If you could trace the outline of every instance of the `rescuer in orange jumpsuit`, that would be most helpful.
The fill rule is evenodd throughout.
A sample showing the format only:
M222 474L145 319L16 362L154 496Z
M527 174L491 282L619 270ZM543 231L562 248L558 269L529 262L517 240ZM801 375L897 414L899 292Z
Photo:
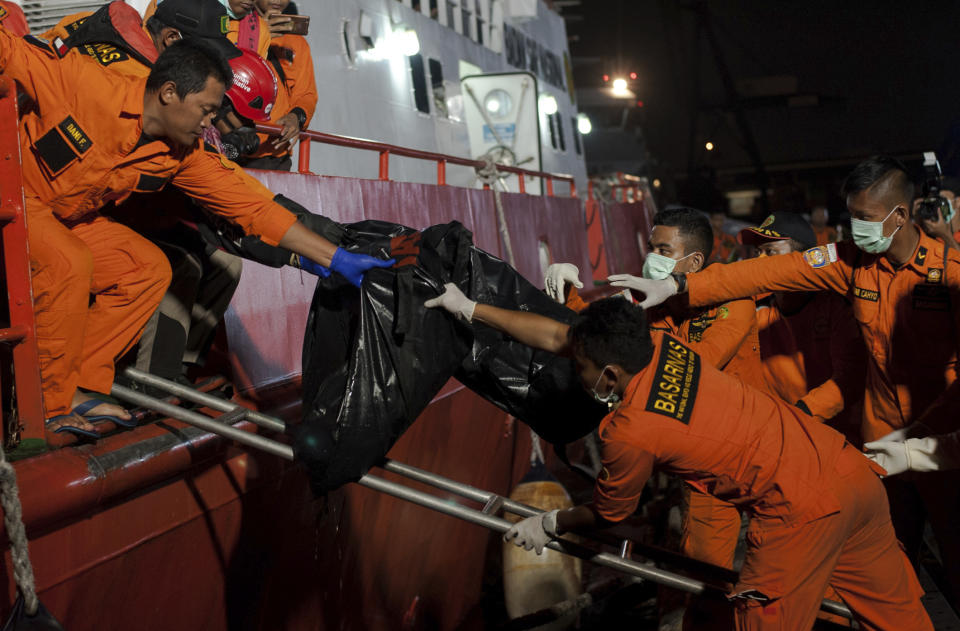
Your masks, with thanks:
M722 211L714 211L710 213L710 222L713 229L713 241L712 254L708 262L727 263L739 259L739 245L734 237L724 231L723 226L726 220L726 214Z
M813 232L815 236L815 243L811 244L810 247L836 242L838 237L836 229L826 224L829 217L828 209L823 206L815 206L811 213L811 224Z
M18 4L4 0L0 0L0 23L7 29L18 36L26 36L30 31L24 12Z
M649 313L651 330L667 332L687 344L712 366L760 390L766 389L761 361L755 303L750 299L742 299L704 308L692 309L682 301L670 301ZM672 273L690 273L699 271L710 257L713 236L710 223L702 212L691 208L674 208L658 212L653 218L648 253L642 272L645 278L663 278ZM681 550L688 557L729 569L733 568L734 557L741 526L741 516L736 506L687 485L685 489ZM548 267L546 285L571 283L566 305L579 312L587 306L575 289L580 280L551 279L552 271ZM685 623L703 628L704 622L693 623L693 619L700 616L699 607L685 616ZM720 614L704 611L703 617L716 618ZM723 628L722 621L711 620L717 628ZM610 278L630 278L627 274Z
M866 361L866 352L851 308L844 298L834 293L822 292L775 292L757 301L757 308L760 348L765 380L768 390L816 417L830 421L832 426L847 434L851 409L858 415L864 388L863 366ZM741 243L754 247L758 257L770 257L809 249L817 244L817 239L810 225L799 215L792 213L773 213L759 226L742 229L739 236ZM859 416L856 419L857 439L859 443Z
M289 171L292 165L292 149L297 140L300 131L307 128L315 110L318 98L315 81L311 50L305 38L288 32L292 24L284 12L290 4L289 0L256 0L257 14L270 25L271 40L266 58L274 70L280 86L277 101L270 115L270 121L283 129L279 137L272 138L266 134L259 134L260 144L255 152L238 160L242 166L249 168Z
M99 64L78 54L60 57L54 48L41 40L20 39L0 27L0 70L15 79L39 107L21 120L21 148L40 361L47 412L55 416L47 429L97 436L86 417L104 414L129 419L124 409L105 403L70 413L94 398L78 390L78 386L94 392L109 392L113 380L115 359L135 343L147 319L156 308L170 278L170 267L161 251L137 233L100 215L97 210L110 201L121 201L132 193L158 191L170 182L212 211L241 226L246 232L304 255L359 284L366 269L388 263L348 253L297 223L293 214L250 187L237 166L203 145L198 138L220 106L226 85L233 79L228 65L214 49L195 41L183 41L165 49L147 79L104 73Z
M670 335L648 331L644 310L614 296L590 305L572 327L529 312L510 311L470 301L451 283L443 295L426 302L427 307L441 307L463 319L489 325L532 347L573 356L582 385L598 399L615 405L599 426L603 465L591 503L524 519L508 531L504 539L538 552L554 537L570 531L604 526L623 520L635 511L644 486L654 468L677 475L712 495L733 502L750 514L746 558L738 581L728 598L735 603L738 629L810 629L827 586L834 587L865 628L920 631L934 628L920 602L921 588L894 535L882 485L872 464L836 431L812 419L802 411L713 368L692 349Z
M228 27L227 38L238 47L256 52L263 58L267 58L272 36L271 31L271 22L261 17L256 10L255 0L220 0L221 4L226 8L230 19ZM278 17L273 21L280 22L288 22L289 18Z
M692 306L768 291L798 291L829 290L850 298L868 353L865 400L861 431L864 442L876 441L895 430L907 429L905 437L924 432L939 434L957 431L960 406L960 385L957 381L958 331L960 327L960 253L925 235L909 219L914 188L903 165L893 158L873 157L858 165L847 178L843 190L852 219L853 243L841 242L765 260L754 260L709 268L697 274L658 281L640 280L629 288L644 295L643 306L652 306L679 292L688 291ZM886 480L895 528L909 555L915 560L920 546L925 516L929 520L936 536L954 603L960 602L960 543L953 532L960 517L960 474L948 471Z

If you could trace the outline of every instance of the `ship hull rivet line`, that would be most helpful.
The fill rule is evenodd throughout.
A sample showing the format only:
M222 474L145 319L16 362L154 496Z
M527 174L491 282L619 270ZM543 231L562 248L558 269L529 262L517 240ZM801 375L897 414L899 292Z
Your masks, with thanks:
M188 400L225 413L215 418L185 409L116 384L110 392L117 398L155 411L248 447L252 447L290 461L294 461L293 448L287 444L223 423L229 421L249 420L262 427L282 430L286 425L279 419L252 411L227 401L134 369L126 369L125 374L138 382L154 386ZM418 505L489 529L502 534L513 526L512 522L493 515L500 508L521 516L530 516L543 512L503 497L396 461L386 460L382 465L383 469L484 504L484 510L476 510L419 490L369 474L362 477L357 484ZM617 554L598 552L567 540L557 539L548 543L546 547L629 575L692 594L724 593L720 587L628 559L631 547L624 541ZM821 610L852 619L851 611L842 603L824 600Z

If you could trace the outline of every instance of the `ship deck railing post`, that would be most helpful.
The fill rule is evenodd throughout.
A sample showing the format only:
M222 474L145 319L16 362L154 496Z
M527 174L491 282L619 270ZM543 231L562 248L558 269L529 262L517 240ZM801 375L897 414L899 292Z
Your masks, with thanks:
M13 371L16 417L4 423L5 444L9 445L18 438L45 438L45 414L40 374L32 293L20 148L15 84L11 78L0 76L0 225L3 248L4 277L6 282L9 319L9 327L0 331L0 341L12 345Z

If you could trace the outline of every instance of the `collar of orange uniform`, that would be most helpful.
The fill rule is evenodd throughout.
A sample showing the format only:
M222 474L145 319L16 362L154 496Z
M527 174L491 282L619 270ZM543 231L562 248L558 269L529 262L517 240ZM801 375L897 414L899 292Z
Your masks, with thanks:
M920 236L917 247L914 252L910 260L903 268L912 268L917 271L920 275L926 275L928 267L932 267L943 268L943 263L942 256L944 249L944 243L928 236L925 232L914 225Z

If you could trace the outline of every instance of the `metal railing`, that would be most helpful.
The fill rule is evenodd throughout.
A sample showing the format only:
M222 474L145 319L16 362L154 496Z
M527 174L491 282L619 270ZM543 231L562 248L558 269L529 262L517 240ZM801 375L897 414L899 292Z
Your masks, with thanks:
M11 78L0 76L0 236L3 246L3 270L7 293L9 326L0 330L0 343L12 345L13 373L16 396L16 414L12 414L5 428L5 438L8 444L18 435L25 438L45 438L45 416L40 377L38 352L36 338L27 237L15 84Z
M282 420L250 410L230 401L195 391L179 384L133 369L127 369L124 374L133 380L174 394L182 399L201 404L224 413L217 417L211 417L171 405L157 399L115 384L111 392L117 398L159 411L171 417L244 445L258 449L290 461L295 458L291 445L232 426L245 419L263 428L276 431L286 427ZM504 533L513 526L512 522L496 516L501 510L525 517L543 513L540 509L401 463L387 459L380 465L384 470L485 505L479 510L370 474L363 476L357 484L465 521L482 526L499 533ZM580 558L625 574L693 594L722 594L724 590L719 586L672 572L632 559L632 542L625 540L619 543L618 553L599 552L560 537L548 543L550 549ZM853 616L844 603L823 600L821 610L848 618Z
M302 130L299 137L298 172L304 174L313 174L310 170L310 153L311 143L315 142L356 149L379 152L379 165L378 178L385 181L390 180L390 156L399 156L435 162L437 169L436 183L440 186L446 186L446 165L452 164L480 169L487 165L484 161L413 149L385 143L309 130ZM546 184L546 196L554 196L554 181L568 182L570 198L577 196L574 176L525 169L496 163L496 171L518 175L519 193L525 193L525 177L540 177ZM257 123L257 131L272 135L279 135L281 128L275 124Z

